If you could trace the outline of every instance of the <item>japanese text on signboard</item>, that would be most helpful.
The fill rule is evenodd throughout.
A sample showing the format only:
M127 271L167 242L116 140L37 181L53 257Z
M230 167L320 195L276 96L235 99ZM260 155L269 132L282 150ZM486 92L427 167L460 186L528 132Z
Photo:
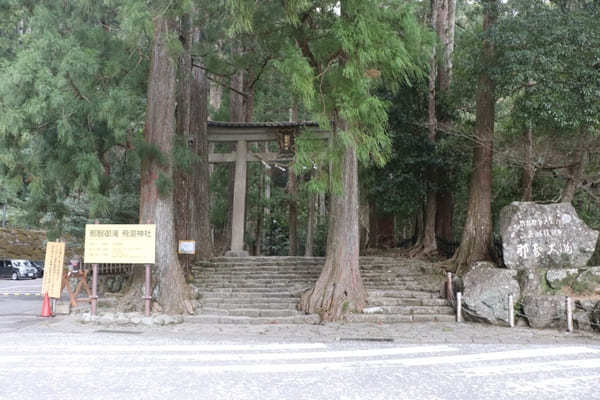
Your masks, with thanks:
M84 261L88 263L121 263L144 264L153 264L155 261L155 225L110 225L86 224Z

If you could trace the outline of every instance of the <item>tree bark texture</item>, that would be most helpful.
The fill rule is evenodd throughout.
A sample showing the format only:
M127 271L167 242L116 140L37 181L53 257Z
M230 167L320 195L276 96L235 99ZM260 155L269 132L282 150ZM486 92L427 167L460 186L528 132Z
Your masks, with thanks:
M182 53L179 57L176 102L176 133L179 145L188 147L192 139L190 130L191 126L192 104L191 100L192 92L192 59L191 50L193 37L192 32L190 14L185 14L180 20L179 36L183 49ZM174 192L175 214L175 228L177 240L191 240L191 202L192 191L191 184L193 180L191 174L191 168L179 165L174 168ZM185 255L179 255L179 260L182 265L186 263Z
M340 194L332 193L327 246L327 253L324 267L313 289L304 293L301 299L300 308L307 313L318 313L323 321L341 320L347 312L361 312L367 302L367 294L362 281L359 266L359 222L358 165L356 152L353 146L347 146L344 151L341 174L343 192ZM347 123L342 120L336 126L343 130L347 130Z
M580 132L579 142L576 150L575 163L568 168L568 176L566 185L562 193L561 202L571 203L582 180L583 174L588 157L588 151L586 147L586 143L584 133Z
M304 257L313 257L313 251L314 233L316 222L316 197L313 192L309 192L308 199L308 212L306 233L306 237L305 252Z
M454 31L456 4L456 0L431 0L431 25L437 34L439 42L438 48L434 47L430 64L428 102L428 138L435 146L437 139L438 126L451 124L446 115L438 115L439 111L436 106L438 102L438 94L444 94L449 90L452 71L452 58L454 46ZM438 217L439 199L439 184L444 173L435 167L431 167L427 173L429 182L434 186L428 190L426 197L423 238L423 254L437 254L437 246L436 233L441 229L435 225L440 221ZM445 204L444 217L452 219L452 213L448 213L448 207L452 207L452 204ZM446 194L443 199L452 201L452 197Z
M208 83L205 73L199 68L193 67L191 50L194 42L200 40L200 33L198 29L193 29L191 25L191 18L188 14L181 18L180 38L184 50L179 59L179 77L178 81L176 114L177 134L180 138L179 142L200 158L187 168L178 167L175 172L175 188L176 236L178 240L194 240L196 244L196 253L194 257L199 260L211 258L213 254L212 236L210 230L210 206L207 122L208 114ZM180 262L184 261L185 256L181 255Z
M521 197L521 201L532 201L532 190L533 182L535 175L535 166L533 162L533 139L532 130L530 126L525 130L524 135L525 142L524 149L524 164L522 170L521 183L522 193Z
M453 224L454 206L453 195L451 191L445 190L437 193L437 207L436 230L437 237L447 242L453 242Z
M193 68L192 72L193 76L191 98L192 107L191 126L190 130L193 140L193 149L199 160L192 165L192 227L191 234L196 242L196 259L210 259L214 254L214 246L211 232L210 213L210 181L209 148L207 124L208 116L208 99L209 83L205 72L199 68ZM200 38L200 33L197 29L194 34L197 42Z
M292 169L292 164L288 168L288 183L287 187L289 199L288 202L288 241L289 243L288 256L297 256L297 178Z
M289 256L297 256L297 219L298 215L297 208L297 178L293 170L293 161L288 167L288 182L287 189L289 198L288 203L288 241L289 245L288 252ZM297 104L290 108L290 122L294 122L298 120L298 107Z
M149 222L156 224L156 256L157 284L154 291L157 295L157 299L164 312L171 314L187 311L192 312L188 299L190 295L176 251L177 246L175 234L173 192L159 193L157 182L161 174L168 179L173 179L173 169L171 161L172 145L175 134L176 74L176 63L169 54L168 45L168 37L174 30L174 21L167 17L159 16L154 18L154 36L150 71L148 83L146 121L144 133L146 142L156 147L168 161L162 163L157 159L143 159L141 172L140 223Z
M246 122L246 115L244 107L244 97L240 94L244 89L244 71L240 70L235 73L231 78L230 87L236 90L230 90L229 111L230 122ZM233 220L234 196L235 164L228 164L229 175L228 196L228 209L226 233L226 244L228 250L232 241L232 228ZM233 49L234 56L242 53L241 45L236 45ZM235 147L232 151L238 151Z
M484 38L481 56L482 69L479 76L476 92L476 117L474 135L474 153L467 214L461 243L454 260L457 267L457 273L462 276L470 270L473 262L486 260L490 260L489 249L492 233L492 216L491 212L493 141L495 114L495 86L489 72L494 60L494 51L492 43ZM489 33L496 19L497 0L485 0L484 5L484 12L483 27L484 33Z

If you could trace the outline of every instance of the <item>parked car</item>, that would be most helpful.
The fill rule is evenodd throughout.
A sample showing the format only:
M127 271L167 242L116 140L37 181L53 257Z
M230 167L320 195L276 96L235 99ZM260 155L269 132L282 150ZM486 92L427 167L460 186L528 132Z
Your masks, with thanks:
M12 259L10 261L13 267L16 267L18 270L18 275L17 279L36 279L37 275L37 269L32 266L28 260L20 259Z
M15 280L19 279L19 270L18 268L13 266L11 260L0 260L0 278L12 279Z
M37 276L38 278L43 277L44 271L44 261L30 261L30 263L37 271Z

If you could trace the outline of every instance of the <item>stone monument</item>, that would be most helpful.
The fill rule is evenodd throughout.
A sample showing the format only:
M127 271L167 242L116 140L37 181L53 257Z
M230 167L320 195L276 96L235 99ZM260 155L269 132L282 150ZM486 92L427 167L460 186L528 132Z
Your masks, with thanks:
M599 232L588 227L578 216L573 206L569 203L545 204L539 204L532 202L514 202L500 210L500 230L502 238L504 263L510 269L561 268L575 268L584 267L594 252Z

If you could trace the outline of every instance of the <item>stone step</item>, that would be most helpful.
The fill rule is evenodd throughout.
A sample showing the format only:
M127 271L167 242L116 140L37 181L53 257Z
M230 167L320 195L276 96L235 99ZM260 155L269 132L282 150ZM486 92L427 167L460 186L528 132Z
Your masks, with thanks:
M278 324L282 325L287 324L320 324L320 319L318 315L307 315L303 314L290 317L279 317L275 318L263 317L248 317L201 314L201 315L188 316L184 318L186 322L202 324L266 324L271 325Z
M368 294L369 298L379 298L383 297L394 298L439 298L439 292L428 291L418 290L384 290L372 289L368 290Z
M251 309L247 308L231 309L227 309L207 307L202 306L201 309L202 314L214 315L229 316L251 317L256 318L261 317L268 318L291 317L298 315L303 315L296 310L286 309L275 310L271 309L257 309L259 308Z
M226 278L218 278L198 279L194 279L193 282L208 284L219 283L225 282L235 284L247 283L250 282L254 284L261 284L265 285L278 284L293 282L305 282L316 281L316 278L313 280L305 278L283 278L279 279L273 278L252 278L242 279L233 277L228 279Z
M203 291L201 293L206 296L211 297L225 296L230 296L230 298L233 294L238 298L262 298L266 297L277 298L295 298L299 297L299 294L288 292L279 292L257 291L232 291L231 289L223 288L215 288L215 289Z
M444 306L449 305L447 300L438 298L405 298L399 297L394 298L382 297L380 298L369 298L369 306L389 306L404 305L427 306Z
M346 316L346 322L359 323L367 323L384 324L393 323L416 322L454 322L456 317L454 315L436 314L416 314L410 315L388 314L351 314Z
M258 280L205 280L201 281L197 280L190 281L196 286L201 287L219 287L226 285L233 287L269 287L271 288L276 286L283 287L296 286L313 285L317 280L296 279L294 280L283 279L285 280L270 280L266 281ZM412 287L421 288L425 285L409 281L392 283L386 282L363 281L363 286L383 289L406 288Z
M386 314L409 315L424 315L435 314L446 315L455 314L453 308L449 306L418 306L406 305L384 306L370 306L365 309L371 311L362 313L371 314Z
M200 300L201 303L224 304L228 303L237 304L241 303L250 305L257 304L280 304L293 305L293 308L298 303L300 296L276 297L262 297L256 296L240 298L239 297L221 296L210 293L204 293Z
M201 307L204 309L222 309L226 310L245 309L252 309L275 310L296 310L296 306L299 301L287 302L244 302L246 303L236 302L201 301ZM235 298L230 300L236 300Z
M246 288L250 289L267 288L271 290L275 288L282 290L288 289L293 287L297 287L312 286L314 282L300 281L294 282L277 282L265 284L261 283L249 282L211 282L195 283L194 286L205 289L212 288L218 288L229 287L233 289L241 289Z

